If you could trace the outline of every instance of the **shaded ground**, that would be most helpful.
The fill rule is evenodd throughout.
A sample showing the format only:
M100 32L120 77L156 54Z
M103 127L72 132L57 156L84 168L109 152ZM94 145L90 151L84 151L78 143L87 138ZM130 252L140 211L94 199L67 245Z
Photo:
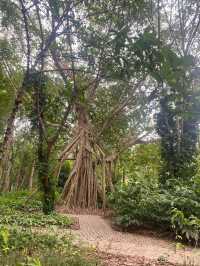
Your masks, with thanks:
M73 232L81 242L94 246L105 255L104 261L110 262L106 265L116 266L114 265L126 266L133 265L166 265L166 262L175 263L185 263L187 260L187 265L191 265L200 266L200 249L187 248L180 250L176 250L176 246L175 242L156 238L152 236L147 236L134 233L128 233L115 231L111 226L109 221L97 215L75 215L79 218L80 230L73 231ZM161 264L156 264L155 262L159 262Z
M135 256L131 256L115 255L114 254L101 252L101 253L98 254L98 256L103 262L103 266L174 266L174 265L166 261L157 261L148 259L144 257Z

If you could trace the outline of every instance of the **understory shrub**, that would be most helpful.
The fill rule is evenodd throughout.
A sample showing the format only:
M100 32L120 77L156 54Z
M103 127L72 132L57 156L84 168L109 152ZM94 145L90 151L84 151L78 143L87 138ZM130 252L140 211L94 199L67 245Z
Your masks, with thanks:
M28 192L9 193L4 193L0 195L0 265L5 266L76 266L94 266L98 265L93 253L91 255L89 250L74 245L72 237L67 231L57 234L55 226L63 229L68 228L73 222L73 220L64 215L53 213L49 215L45 215L41 212L40 195L36 194L30 196Z
M8 213L7 213L3 215L2 213L0 216L0 224L9 225L14 225L18 226L29 227L34 226L32 227L54 226L65 227L65 228L69 227L72 223L72 220L66 216L61 215L56 213L53 213L49 215L45 215L42 213L27 213L16 211Z
M115 221L120 226L127 228L135 226L150 227L175 232L183 236L183 238L191 241L192 239L196 242L200 236L199 232L200 206L200 200L197 187L191 185L179 184L177 183L165 189L161 188L157 185L153 183L140 180L138 181L130 179L126 184L120 184L116 189L114 193L110 194L109 201L116 214ZM179 216L175 217L175 211L172 210L176 210L183 214L184 218L182 221L183 225L178 220ZM188 229L188 224L193 224L188 231L190 230L194 233L190 232L186 233L186 226Z
M172 215L171 219L172 227L174 230L178 239L182 239L183 238L195 245L197 246L199 245L200 235L200 219L192 215L188 218L186 218L183 212L175 208L175 209L172 210Z
M39 192L35 193L33 191L32 195L29 191L16 191L18 192L14 192L0 193L0 210L2 207L5 211L6 206L8 209L19 210L24 210L30 212L35 211L42 210L41 196Z
M38 234L34 233L30 230L9 229L6 227L0 227L0 265L19 266L61 266L93 266L98 265L95 257L89 256L89 250L74 245L71 235L67 235L59 237L52 234Z
M109 198L112 206L116 212L116 220L117 224L127 227L134 225L138 226L153 225L159 225L164 227L169 224L170 216L168 219L169 213L169 208L170 202L165 194L160 194L158 188L154 186L141 181L134 181L132 180L127 183L118 186L114 193L111 194Z
M38 194L26 201L29 196L28 192L19 192L17 193L7 193L0 196L0 225L20 226L25 227L35 227L56 226L68 228L73 222L69 217L56 213L52 213L49 215L44 215L41 211L41 206Z

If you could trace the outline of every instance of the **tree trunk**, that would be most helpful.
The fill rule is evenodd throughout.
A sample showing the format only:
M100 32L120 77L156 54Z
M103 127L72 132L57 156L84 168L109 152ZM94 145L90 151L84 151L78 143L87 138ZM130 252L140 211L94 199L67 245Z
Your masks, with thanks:
M43 210L44 214L49 214L54 211L55 206L55 183L52 176L50 176L49 169L49 165L50 149L48 146L47 140L45 138L45 134L43 126L41 121L43 121L43 115L41 111L40 113L40 109L38 114L38 125L38 131L39 135L38 144L38 163L37 161L38 167L38 179L41 185L41 189L43 194ZM42 107L40 106L38 107L40 108Z
M39 140L38 151L38 178L41 185L41 189L43 194L43 211L45 214L49 214L54 211L55 205L54 207L55 199L55 183L52 177L50 176L49 171L49 155L47 151L46 147L44 147L44 143L40 141Z
M18 173L16 177L15 188L16 192L17 191L20 185L20 181L21 171L21 166L20 169L19 168Z
M112 161L110 160L108 160L106 164L107 167L106 168L107 172L106 170L106 174L108 183L108 187L109 187L111 192L114 192L114 186L112 181L113 179L112 165Z
M12 141L14 129L14 122L22 100L24 89L22 86L17 92L13 108L7 121L7 126L5 132L3 141L0 147L0 179L4 178L2 177L4 170L4 168L7 162L10 151L10 149L12 145Z
M21 183L19 187L19 190L23 190L24 184L26 180L26 172L24 172L23 177L21 181Z
M81 209L79 208L90 209L96 209L98 206L98 199L102 199L102 207L105 208L106 204L105 196L106 190L106 172L105 157L103 152L99 146L95 144L93 131L89 119L86 108L80 103L76 105L77 121L77 125L75 128L75 136L71 143L67 146L61 154L57 174L58 175L63 162L69 158L72 153L76 154L76 159L72 170L70 174L64 187L63 192L61 196L61 200L66 204L68 208L74 208Z
M34 160L32 165L31 172L29 176L28 183L28 187L29 191L32 191L33 185L33 178L35 171L35 160Z
M12 167L12 165L10 161L9 161L7 165L7 169L5 169L4 178L4 180L2 186L2 191L4 192L8 192L10 190L10 186L11 180L10 175Z

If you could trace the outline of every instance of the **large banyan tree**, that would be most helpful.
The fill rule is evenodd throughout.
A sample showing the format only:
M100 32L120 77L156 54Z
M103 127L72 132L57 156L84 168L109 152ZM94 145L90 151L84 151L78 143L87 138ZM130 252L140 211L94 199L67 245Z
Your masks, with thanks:
M58 175L64 161L73 157L74 164L66 183L62 195L62 200L70 207L96 208L99 202L105 208L105 189L112 189L111 175L113 158L116 158L105 144L102 134L112 125L115 119L121 117L123 113L131 117L130 106L136 110L142 106L138 104L138 96L145 95L148 101L156 97L163 88L152 85L147 88L143 85L144 80L156 79L159 84L164 83L178 91L180 83L175 81L179 80L180 68L184 76L188 70L187 66L183 71L181 61L184 57L178 57L170 51L171 47L163 46L162 37L162 23L162 19L158 20L159 24L151 28L156 19L150 17L159 1L144 1L140 0L126 1L117 0L85 1L74 0L70 1L57 0L53 1L2 0L1 4L1 26L7 34L6 39L18 56L15 66L3 51L0 56L8 66L4 69L8 78L16 69L20 70L21 78L15 89L15 98L2 135L2 141L0 149L0 176L4 189L7 174L10 170L11 149L15 139L14 128L15 121L20 118L19 111L22 106L26 111L26 101L30 99L32 116L25 111L25 115L35 129L35 138L37 149L36 170L43 194L43 209L45 213L49 213L54 209L55 193L55 175ZM197 117L192 120L184 117L178 125L183 125L182 136L182 142L186 146L191 148L191 155L196 141ZM116 97L112 93L107 105L111 105L109 110L105 103L100 119L102 123L97 125L91 114L92 105L97 112L97 92L102 93L102 87L109 93L112 87ZM74 126L71 139L66 138L67 143L60 153L58 165L52 171L51 167L58 144L61 137L70 123ZM185 106L188 112L193 114L196 106ZM186 93L186 99L191 103L190 88ZM199 24L188 34L193 37L196 32ZM121 118L120 126L124 124L126 119ZM192 43L189 39L187 47L192 47ZM123 128L121 135L129 133ZM169 100L168 105L163 107L161 111L169 107ZM70 117L76 117L72 123ZM172 44L178 42L173 40ZM58 128L52 126L56 124Z
M64 187L61 198L65 203L68 207L87 208L97 208L97 198L100 197L102 201L104 208L105 206L105 188L106 184L105 175L106 168L105 161L105 155L103 151L100 147L95 141L95 132L91 124L86 110L82 104L78 103L75 105L75 109L77 118L77 122L73 130L73 134L74 136L72 140L64 149L60 155L59 161L59 165L57 167L57 176L58 176L63 163L66 160L73 156L75 159L73 167Z
M75 125L73 129L73 137L62 151L59 157L59 162L54 172L57 177L64 162L73 157L73 167L64 187L61 197L61 201L65 203L69 208L96 208L101 205L104 209L106 204L106 188L112 190L113 188L111 176L112 166L105 153L102 141L100 141L101 135L112 123L112 121L130 105L135 106L139 92L145 79L145 75L138 69L134 69L134 51L130 55L130 51L134 49L132 45L134 41L130 41L129 36L132 31L132 24L137 23L142 25L140 18L143 5L143 1L134 1L123 5L124 11L121 12L121 1L111 2L108 10L102 1L100 5L102 12L99 16L87 21L89 26L85 28L82 24L77 35L81 40L83 46L77 57L77 47L74 43L74 35L68 36L65 43L61 45L63 49L58 49L56 54L54 50L54 58L60 73L65 82L72 84L72 108L76 118ZM109 89L114 86L118 94L118 98L108 114L104 114L105 121L102 122L102 127L97 129L90 116L90 106L95 104L97 91L103 87ZM96 4L92 4L88 2L85 8L97 8ZM77 27L70 23L72 32ZM63 71L63 65L67 66L68 71ZM81 88L85 82L87 80L83 90ZM62 62L58 59L62 57ZM81 82L80 77L83 77Z
M102 169L97 171L105 172L103 154L100 146L93 140L94 132L88 120L88 115L78 109L83 109L79 104L78 98L77 73L83 73L86 77L89 72L91 84L87 88L88 97L94 100L96 90L101 82L107 83L114 83L120 80L131 81L131 64L133 59L127 46L127 41L131 46L131 36L134 25L145 25L144 16L145 1L123 1L119 0L101 1L64 1L60 0L52 1L27 1L23 0L15 1L2 1L1 14L4 30L8 32L7 37L9 42L13 44L12 36L18 48L19 59L17 63L22 73L21 84L16 89L16 95L10 115L7 121L0 151L0 169L6 162L6 157L12 146L12 139L14 135L14 124L21 106L24 106L27 93L32 99L34 114L34 125L37 130L37 146L38 150L36 164L38 176L43 194L43 209L46 214L54 209L55 192L53 178L49 167L55 146L73 109L76 110L77 123L75 131L75 142L68 151L76 155L75 164L64 193L68 202L73 202L77 198L80 205L95 206L94 198L104 194L104 185L99 185L98 181L94 178L94 169ZM62 95L55 100L64 107L61 112L61 116L57 118L58 129L54 131L49 123L49 113L45 110L48 106L49 78L57 85L61 77L65 80L63 90L67 99L64 105L62 105ZM80 183L88 184L79 191L75 190L76 198L74 194L74 183L78 188ZM84 203L80 203L80 198L87 186L87 196ZM10 63L11 71L15 70ZM100 177L105 184L104 177ZM32 88L30 93L30 84ZM105 176L99 173L98 175Z
M55 175L58 177L61 169L66 160L72 160L73 164L71 172L68 177L61 196L61 202L66 204L68 208L80 208L95 209L101 207L105 210L106 204L106 192L114 190L113 189L112 175L114 163L117 158L117 154L112 154L113 151L108 152L104 145L102 134L111 127L114 120L121 115L123 119L127 110L131 110L136 107L135 102L138 95L137 90L140 88L142 81L129 84L129 88L126 90L121 92L121 97L119 97L114 105L109 107L110 111L108 114L103 114L103 120L100 126L96 124L94 120L91 118L89 110L89 99L83 102L79 101L74 104L75 120L75 124L72 130L72 138L62 150L59 156L59 161L54 171ZM127 141L132 144L138 140L132 138ZM105 90L107 91L111 89L107 86ZM124 83L125 88L128 85ZM101 91L101 87L97 89Z

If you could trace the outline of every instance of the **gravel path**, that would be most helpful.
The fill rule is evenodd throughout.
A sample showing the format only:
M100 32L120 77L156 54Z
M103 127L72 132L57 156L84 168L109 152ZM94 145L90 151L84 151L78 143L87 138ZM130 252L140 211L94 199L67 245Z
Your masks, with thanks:
M76 215L79 219L80 226L80 230L72 231L78 238L81 242L85 242L86 244L95 245L101 251L106 252L117 255L134 256L139 256L144 257L148 259L152 259L156 260L167 261L174 263L184 263L187 259L189 265L196 266L200 266L200 249L194 249L188 248L184 250L175 250L175 243L167 240L164 240L149 236L142 235L134 233L127 233L116 231L112 228L109 221L99 216L95 215ZM191 262L194 264L189 264Z

